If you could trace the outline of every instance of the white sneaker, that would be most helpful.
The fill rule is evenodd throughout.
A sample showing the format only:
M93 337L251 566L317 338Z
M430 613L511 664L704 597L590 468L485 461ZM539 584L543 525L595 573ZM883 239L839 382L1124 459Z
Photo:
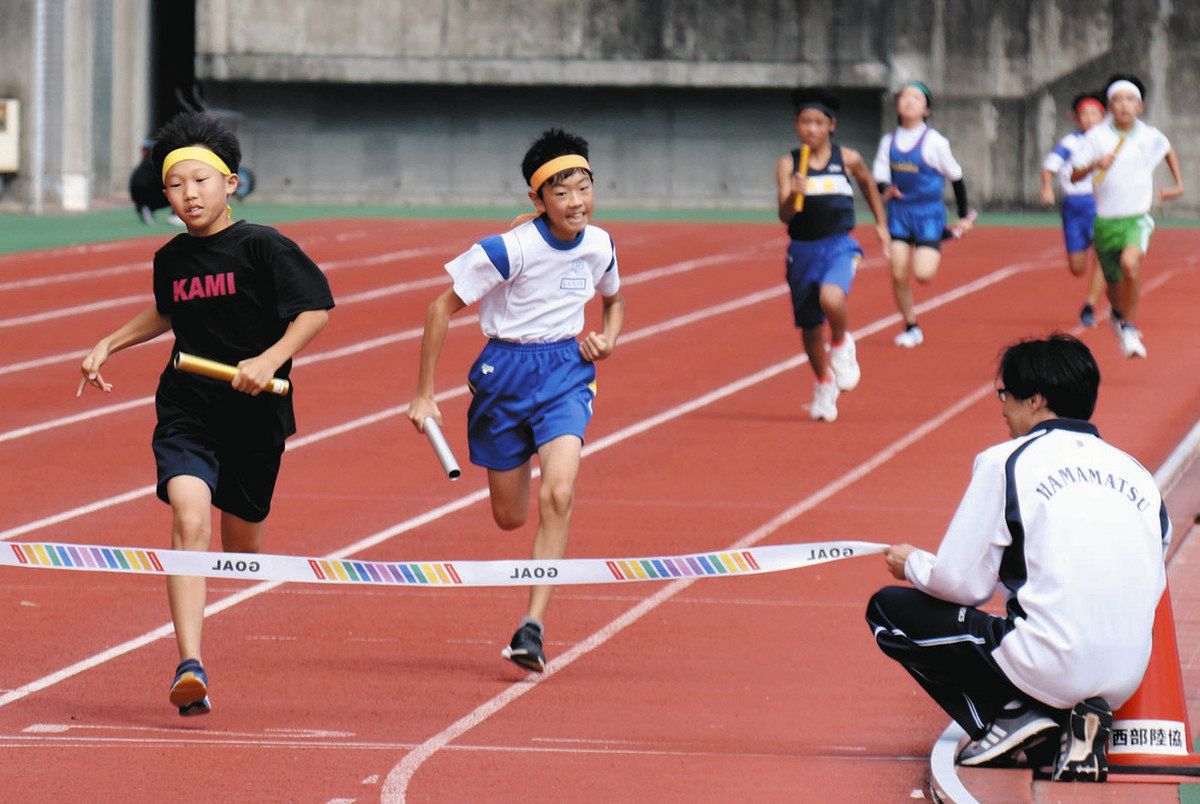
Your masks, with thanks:
M817 382L814 387L813 400L810 409L810 415L813 420L824 420L831 423L836 420L838 413L836 405L836 401L840 393L836 382Z
M923 332L918 325L906 330L895 336L894 341L895 345L904 348L913 348L923 343Z
M1127 325L1122 327L1119 335L1123 352L1127 358L1132 358L1136 357L1147 358L1147 352L1145 347L1141 340L1139 331L1131 325Z
M856 347L852 336L847 332L844 336L843 342L840 346L831 348L830 355L830 362L838 389L842 391L849 391L855 388L861 379L861 371L856 359Z

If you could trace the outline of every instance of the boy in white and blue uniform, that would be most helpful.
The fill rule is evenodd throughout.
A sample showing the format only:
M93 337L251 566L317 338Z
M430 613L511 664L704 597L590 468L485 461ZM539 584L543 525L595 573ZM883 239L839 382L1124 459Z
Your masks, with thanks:
M910 273L918 282L929 283L935 277L940 263L941 240L946 236L960 237L970 230L973 217L969 212L962 169L952 154L948 140L925 123L932 105L931 91L921 81L909 81L896 94L896 104L899 126L882 137L873 165L872 171L885 203L892 245L889 250L894 296L906 328L894 340L897 346L911 348L923 343L923 332L917 322L909 277ZM952 181L959 219L950 230L946 230L946 212L943 198L946 178Z
M815 420L834 421L837 417L836 401L840 392L854 389L861 377L854 341L848 330L847 299L862 250L850 234L856 224L851 177L859 184L875 216L877 232L886 252L888 237L882 204L862 157L852 149L835 144L831 139L840 103L836 96L824 88L806 87L793 92L794 128L808 155L806 160L798 147L780 158L776 165L778 218L787 225L791 241L787 257L787 279L791 292L794 323L802 331L802 341L817 380L809 415ZM825 321L830 331L828 352L825 337Z
M467 375L474 395L468 414L470 461L487 469L494 520L505 531L523 526L527 515L533 454L540 462L539 524L531 556L536 559L559 559L565 554L576 477L595 392L595 361L609 357L622 327L624 312L615 248L607 232L589 224L594 207L587 141L559 129L549 129L529 148L521 167L538 214L505 233L483 239L445 266L455 283L431 304L422 341L418 388L407 414L419 431L430 416L440 423L442 416L434 400L434 373L452 314L478 300L480 324L489 341ZM529 610L501 655L526 669L541 672L545 666L542 623L553 587L536 585L530 589ZM598 292L603 300L603 330L576 341L584 326L584 306Z
M1184 192L1181 170L1175 150L1162 132L1138 118L1144 110L1144 85L1134 75L1118 74L1111 77L1105 92L1109 115L1105 122L1090 129L1073 154L1073 179L1092 178L1097 215L1094 226L1096 254L1108 286L1108 294L1115 312L1111 319L1125 356L1145 358L1147 353L1135 322L1140 302L1140 263L1148 248L1154 223L1149 211L1154 199L1153 172L1158 163L1165 160L1175 182L1174 186L1161 189L1158 195L1162 201L1174 200Z
M1041 202L1051 206L1055 199L1052 183L1057 177L1062 195L1061 216L1069 269L1074 276L1084 276L1092 268L1085 302L1080 313L1080 324L1093 328L1096 323L1094 309L1104 288L1103 273L1094 270L1088 259L1088 251L1092 244L1095 207L1091 180L1072 181L1072 155L1087 131L1101 121L1105 113L1104 105L1099 96L1084 92L1073 99L1070 116L1077 128L1060 139L1044 159L1041 172Z

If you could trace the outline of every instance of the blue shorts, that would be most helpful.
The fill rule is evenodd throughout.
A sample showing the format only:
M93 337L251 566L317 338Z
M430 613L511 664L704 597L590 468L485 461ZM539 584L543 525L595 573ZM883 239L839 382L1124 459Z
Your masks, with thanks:
M503 471L521 466L544 444L562 435L575 435L583 442L586 428L592 416L592 404L595 394L595 365L582 357L577 340L569 339L550 343L519 344L491 339L468 372L468 380L473 396L468 413L468 439L471 462L482 467Z
M151 442L157 466L157 496L168 504L167 485L171 478L182 475L198 477L208 485L214 507L250 522L262 522L268 515L285 445L249 449L237 444L220 444L211 439L200 426L182 418L157 425Z
M1094 197L1089 193L1079 195L1068 195L1063 198L1061 212L1063 232L1067 253L1072 254L1082 252L1092 245L1096 212Z
M946 209L943 200L907 202L901 200L891 200L887 202L888 233L893 239L913 245L940 249L943 231L946 225Z
M849 234L840 234L812 241L792 241L788 249L786 274L791 293L795 325L804 329L815 327L825 323L825 314L820 305L819 293L822 285L835 285L848 295L853 281L858 262L864 253L858 243Z

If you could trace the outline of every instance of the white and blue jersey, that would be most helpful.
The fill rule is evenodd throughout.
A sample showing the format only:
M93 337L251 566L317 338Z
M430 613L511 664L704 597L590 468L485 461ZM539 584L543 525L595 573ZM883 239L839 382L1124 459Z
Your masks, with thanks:
M562 435L577 435L582 442L592 411L596 367L581 356L576 338L583 329L585 304L597 294L616 296L620 283L615 248L607 232L590 225L570 242L557 239L540 216L500 235L485 238L444 266L454 281L454 291L466 305L480 301L480 325L489 342L469 371L468 379L474 394L468 414L468 435L472 462L491 469L506 470L520 466L544 443Z
M873 175L877 182L893 184L902 197L888 200L886 207L891 238L917 245L939 247L946 220L944 197L946 179L956 181L962 178L962 169L953 156L947 139L934 129L923 124L913 129L900 127L882 137L873 166Z
M795 214L788 223L788 231L791 238L787 256L787 279L791 293L795 326L804 329L824 324L825 315L819 301L820 287L824 284L834 284L849 294L858 262L863 254L861 247L850 235L855 223L852 183L845 170L841 147L833 143L830 158L823 168L809 168L806 179L803 210ZM799 149L791 151L794 172L799 170Z
M1072 254L1084 251L1092 244L1095 214L1092 177L1086 176L1078 182L1071 182L1073 154L1083 140L1085 132L1077 130L1062 137L1043 161L1043 169L1057 175L1062 193L1061 213L1066 251Z

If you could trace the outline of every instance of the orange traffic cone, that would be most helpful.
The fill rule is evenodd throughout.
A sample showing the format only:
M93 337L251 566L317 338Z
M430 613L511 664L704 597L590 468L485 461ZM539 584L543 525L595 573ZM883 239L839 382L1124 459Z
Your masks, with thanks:
M1187 703L1183 684L1169 588L1164 591L1157 609L1153 631L1153 646L1149 664L1141 685L1133 696L1115 713L1107 749L1110 781L1167 782L1197 781L1200 776L1200 754L1191 753L1192 738L1187 719Z

